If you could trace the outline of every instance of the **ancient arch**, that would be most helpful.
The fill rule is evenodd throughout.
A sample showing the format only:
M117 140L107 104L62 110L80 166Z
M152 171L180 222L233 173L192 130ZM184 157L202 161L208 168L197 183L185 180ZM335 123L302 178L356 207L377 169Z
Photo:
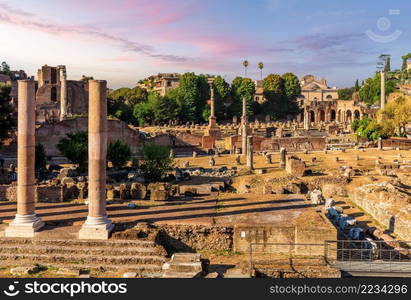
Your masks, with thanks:
M328 100L332 100L332 98L333 100L332 95L327 95L326 98Z
M51 89L50 93L51 91L51 93L50 97L51 101L56 102L57 100L57 89L54 85Z
M325 122L325 111L324 110L320 110L320 119L319 117L320 121Z
M338 122L342 122L342 117L341 110L338 110L337 116L337 120Z
M351 122L352 120L352 112L349 110L347 110L346 113L346 122Z
M359 110L355 110L354 113L354 118L355 120L359 120L360 118L360 111Z
M330 121L335 121L336 119L336 111L335 110L331 110L330 115Z
M310 111L310 122L313 122L311 123L315 122L315 115L314 111Z

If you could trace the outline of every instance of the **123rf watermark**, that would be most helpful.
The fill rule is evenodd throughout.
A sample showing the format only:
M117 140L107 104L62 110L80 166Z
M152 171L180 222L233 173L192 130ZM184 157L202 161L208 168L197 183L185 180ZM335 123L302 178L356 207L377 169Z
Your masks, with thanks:
M298 285L291 284L289 285L273 285L269 287L269 294L293 294L297 295L320 294L326 294L330 295L335 294L359 295L372 294L403 295L408 294L408 286L404 284L369 284L347 285L328 286L324 285L308 285L304 284Z
M104 281L91 283L83 281L70 283L65 282L58 283L40 282L36 281L20 284L19 281L14 281L13 283L8 285L7 289L3 290L3 294L10 297L13 297L24 294L30 295L37 294L44 294L67 295L74 297L75 295L94 294L127 294L127 283L108 283Z

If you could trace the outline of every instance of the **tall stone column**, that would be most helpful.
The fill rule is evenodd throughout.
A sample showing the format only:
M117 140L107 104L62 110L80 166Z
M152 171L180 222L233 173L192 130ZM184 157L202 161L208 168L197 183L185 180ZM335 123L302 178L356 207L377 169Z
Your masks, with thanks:
M10 223L9 227L5 230L5 237L34 237L34 233L45 225L35 213L35 204L36 192L34 163L35 165L35 82L32 80L18 80L18 117L17 144L18 148L17 159L17 213L14 220Z
M88 177L88 216L79 233L79 239L108 239L110 232L114 229L114 224L107 218L106 209L106 162L108 134L107 123L107 106L106 81L94 80L89 80L89 105L88 128L88 150L89 156Z
M249 170L253 170L253 136L247 136L247 156L246 163L247 167Z
M304 109L304 128L305 130L309 130L310 128L310 116L308 110Z
M286 155L287 153L285 148L281 148L280 151L280 168L285 168L286 164Z
M66 71L65 66L58 66L60 81L60 120L65 120L67 117L67 84Z
M246 155L247 151L247 119L246 104L246 100L247 99L243 98L242 109L242 121L241 128L242 146L242 154L245 155Z
M380 72L381 76L381 92L380 99L381 103L380 104L380 108L383 109L385 108L385 101L386 103L385 94L385 72L383 71Z

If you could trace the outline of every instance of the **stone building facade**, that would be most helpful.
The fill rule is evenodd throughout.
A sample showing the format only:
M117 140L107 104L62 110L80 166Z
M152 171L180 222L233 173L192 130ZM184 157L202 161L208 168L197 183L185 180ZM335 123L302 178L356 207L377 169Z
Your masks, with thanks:
M61 65L55 67L44 65L38 71L38 87L36 93L36 120L38 123L51 122L59 120L63 120L70 116L77 114L84 114L88 108L88 81L84 80L74 81L76 80L67 80L66 67Z
M178 73L158 73L160 74L150 76L142 83L138 84L138 86L148 90L152 90L156 92L161 96L163 96L170 90L178 87L179 85L180 76L182 76Z
M301 96L297 99L301 112L297 117L298 122L303 122L306 117L307 117L310 123L331 122L336 122L349 123L355 119L362 119L366 112L366 107L362 105L355 99L347 100L340 100L338 94L338 88L330 88L327 84L326 78L317 79L312 75L306 75L300 80L301 88Z

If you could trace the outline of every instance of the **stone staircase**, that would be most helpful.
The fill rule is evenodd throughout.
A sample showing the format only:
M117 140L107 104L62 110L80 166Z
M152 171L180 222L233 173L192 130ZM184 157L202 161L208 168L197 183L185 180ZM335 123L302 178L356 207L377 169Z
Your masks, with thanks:
M162 277L162 266L166 260L166 253L164 249L151 241L141 240L109 240L103 241L87 240L51 239L0 238L0 267L10 267L32 266L36 264L42 265L57 271L60 269L76 271L89 270L92 275L108 276L119 275L125 272L135 272L137 277Z

